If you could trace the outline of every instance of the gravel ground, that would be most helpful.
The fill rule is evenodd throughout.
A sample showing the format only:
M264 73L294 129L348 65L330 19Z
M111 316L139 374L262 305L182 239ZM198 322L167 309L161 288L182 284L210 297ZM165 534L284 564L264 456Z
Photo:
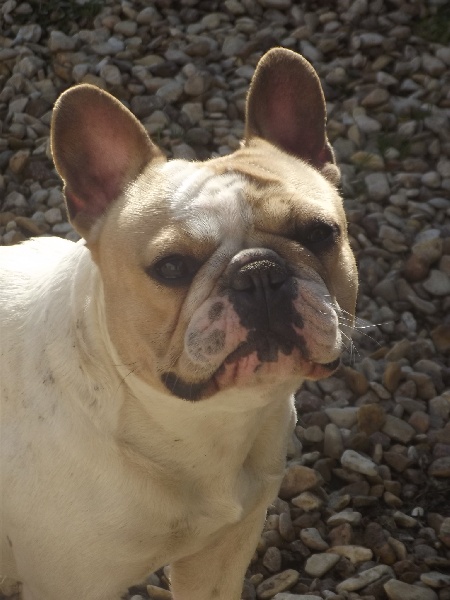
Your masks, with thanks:
M330 0L311 2L288 0L154 0L96 1L55 0L3 1L0 6L0 244L14 244L35 235L48 234L78 239L66 218L59 180L49 157L48 135L52 104L62 91L77 82L90 82L109 90L130 107L169 156L202 159L212 154L225 154L237 148L242 134L245 96L255 64L262 52L278 44L300 52L313 63L323 82L329 108L329 134L341 166L352 244L357 256L361 281L354 345L339 373L326 381L305 385L297 396L299 419L279 500L270 508L267 523L248 573L243 598L298 600L331 599L450 600L450 46L450 10L446 2L419 0ZM170 598L164 570L129 591L133 600ZM0 594L13 595L15 587L2 582Z

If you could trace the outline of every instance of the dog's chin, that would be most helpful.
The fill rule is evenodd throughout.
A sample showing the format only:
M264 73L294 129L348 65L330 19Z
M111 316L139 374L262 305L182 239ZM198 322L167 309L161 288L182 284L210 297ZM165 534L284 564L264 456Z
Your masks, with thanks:
M243 345L230 354L215 372L208 378L195 382L189 381L173 372L163 373L162 380L168 390L176 396L185 400L193 401L204 400L213 396L219 392L232 388L245 388L275 385L285 382L291 382L293 388L299 387L304 380L318 380L328 377L340 367L340 357L328 362L320 363L306 359L300 349L296 347L287 352L279 349L273 350L271 355L267 355L267 349L248 349Z

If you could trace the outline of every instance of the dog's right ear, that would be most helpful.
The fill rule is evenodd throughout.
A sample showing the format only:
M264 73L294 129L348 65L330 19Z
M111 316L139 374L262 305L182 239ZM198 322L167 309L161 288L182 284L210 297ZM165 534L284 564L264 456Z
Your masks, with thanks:
M284 48L272 48L260 59L252 79L247 99L246 116L245 143L250 142L253 137L259 137L268 141L286 152L304 160L334 180L338 179L338 170L335 166L334 155L326 135L326 104L319 78L311 64L299 54Z
M51 149L55 165L65 184L64 189L69 216L72 223L79 233L87 239L92 226L107 210L109 206L120 194L127 184L131 183L152 160L165 161L162 153L153 143L144 128L129 110L110 94L96 87L84 84L72 88L63 93L55 104L52 121L51 138Z

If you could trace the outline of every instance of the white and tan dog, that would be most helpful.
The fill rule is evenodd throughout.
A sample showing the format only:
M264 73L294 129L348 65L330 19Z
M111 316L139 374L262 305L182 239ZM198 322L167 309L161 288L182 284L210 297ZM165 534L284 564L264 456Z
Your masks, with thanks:
M49 237L0 251L1 459L0 574L21 580L25 600L118 600L129 586L164 565L171 564L171 587L175 600L239 600L244 575L259 538L267 507L276 495L283 473L287 441L295 421L292 395L304 380L322 378L335 371L344 344L338 321L341 310L353 315L357 285L354 259L348 243L345 216L336 185L339 176L325 133L325 104L317 74L305 60L291 51L275 48L259 62L248 95L245 137L242 148L230 155L203 162L166 161L137 120L113 96L88 85L73 87L55 103L51 145L56 166L64 182L69 216L84 240L78 243Z

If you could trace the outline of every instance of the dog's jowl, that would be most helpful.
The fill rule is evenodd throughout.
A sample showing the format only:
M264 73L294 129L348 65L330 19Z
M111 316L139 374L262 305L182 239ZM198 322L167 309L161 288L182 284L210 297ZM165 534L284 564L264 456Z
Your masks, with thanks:
M54 162L63 181L70 220L83 239L77 243L55 238L36 239L0 251L0 372L1 456L0 575L18 579L25 600L118 600L128 587L169 563L174 600L239 600L247 567L258 542L268 505L275 498L283 473L287 442L295 422L293 395L305 379L325 378L337 368L345 339L339 325L341 311L353 315L357 285L354 259L348 243L346 220L337 187L339 175L325 132L325 104L319 80L313 68L298 54L277 48L267 53L257 66L248 94L245 136L241 148L229 156L198 162L168 161L133 115L108 93L84 84L66 91L55 104L51 140Z

